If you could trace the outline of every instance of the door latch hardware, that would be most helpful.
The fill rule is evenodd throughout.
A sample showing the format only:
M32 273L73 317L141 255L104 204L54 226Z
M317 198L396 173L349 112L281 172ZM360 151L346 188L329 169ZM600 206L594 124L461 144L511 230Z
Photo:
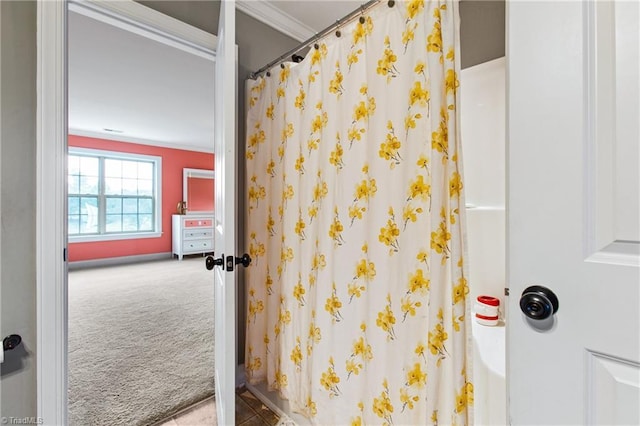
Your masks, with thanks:
M242 257L230 256L224 256L224 253L220 258L215 258L212 256L207 256L205 263L208 270L212 270L216 266L222 266L223 270L230 272L234 272L235 266L239 264L245 267L249 266L251 262L251 257L246 252Z
M13 334L8 336L3 339L3 350L6 351L12 350L17 347L21 343L22 339L20 335Z
M248 267L250 264L252 260L248 253L244 253L243 256L235 258L235 265L240 264L245 267Z
M235 263L234 260L234 256L227 256L226 259L226 270L230 272L234 271L234 267Z
M541 286L530 286L523 291L520 301L520 307L525 316L533 320L544 320L555 314L558 310L559 305L557 296L548 288Z
M210 255L206 257L205 262L206 268L207 270L211 270L216 266L222 266L224 271L224 255L223 255L219 258L214 258L214 257Z

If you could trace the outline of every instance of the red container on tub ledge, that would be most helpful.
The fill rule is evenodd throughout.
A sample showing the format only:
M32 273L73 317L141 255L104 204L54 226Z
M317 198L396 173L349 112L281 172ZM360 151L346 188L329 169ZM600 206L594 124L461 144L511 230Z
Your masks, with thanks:
M482 325L493 326L497 325L499 320L499 311L500 299L486 295L481 295L477 297L475 305L475 317L477 322Z

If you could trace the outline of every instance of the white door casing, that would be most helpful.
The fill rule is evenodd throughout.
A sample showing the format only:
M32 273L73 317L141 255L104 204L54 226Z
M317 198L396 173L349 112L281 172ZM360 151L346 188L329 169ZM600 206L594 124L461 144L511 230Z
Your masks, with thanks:
M37 5L37 90L36 193L36 299L37 318L36 322L37 344L36 360L37 366L37 415L44 425L67 425L67 278L65 253L67 242L66 222L66 181L67 93L67 0L56 1L38 0Z
M1 385L0 387L0 417L3 413L2 408L2 398ZM2 262L1 243L0 246L0 278L2 275L2 270L1 266ZM2 72L0 66L0 98L1 100L2 88L2 80L1 76ZM0 307L0 339L4 339L3 338L1 323L1 305ZM2 21L2 8L0 5L0 33L1 35ZM2 114L1 101L0 104L0 129L2 125ZM0 199L0 223L2 223L2 215L1 196ZM1 156L0 159L0 189L1 187ZM2 145L2 138L0 133L0 148ZM4 359L4 354L2 354L0 364ZM0 45L0 59L2 54L2 49ZM1 238L2 230L0 226L0 242Z
M507 186L508 269L507 374L510 424L527 424L640 424L640 161L638 121L639 114L640 6L637 2L566 2L508 2L507 7L507 65L508 157ZM552 322L528 321L520 311L519 301L522 290L531 285L543 285L555 292L560 303Z
M223 265L214 268L215 306L215 351L215 387L217 420L220 425L235 425L236 343L236 294L235 255L236 223L236 92L235 9L234 0L222 0L221 5L218 32L218 46L216 59L215 100L214 108L215 122L215 188L214 245L215 257L223 259ZM231 258L231 265L226 261Z

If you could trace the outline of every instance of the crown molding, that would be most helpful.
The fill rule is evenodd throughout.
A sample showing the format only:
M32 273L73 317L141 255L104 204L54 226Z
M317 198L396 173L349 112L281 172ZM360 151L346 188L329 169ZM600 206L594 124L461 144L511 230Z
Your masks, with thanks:
M211 143L211 147L204 147L200 145L179 143L175 142L159 141L110 133L79 129L71 127L68 131L69 135L93 138L119 142L132 143L159 147L166 148L207 153L214 153L213 140Z
M214 59L217 46L217 36L213 35L133 1L89 0L68 0L69 10L100 21L188 52L210 59Z
M246 0L236 0L236 9L241 11L258 20L266 24L284 34L300 42L307 40L316 34L316 31L290 15L283 12L279 9L266 1Z

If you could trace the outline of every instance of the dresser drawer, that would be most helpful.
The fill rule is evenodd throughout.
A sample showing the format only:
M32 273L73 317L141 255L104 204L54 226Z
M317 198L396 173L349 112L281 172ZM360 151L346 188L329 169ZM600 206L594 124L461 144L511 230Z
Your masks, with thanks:
M183 241L183 250L185 253L190 252L202 252L212 250L213 245L212 240L195 240L191 241Z
M206 219L185 219L184 223L184 227L186 228L203 227L211 227L212 225L212 220Z
M183 234L183 239L185 240L189 239L208 238L212 238L213 234L212 230L210 229L205 229L192 228L185 230Z

